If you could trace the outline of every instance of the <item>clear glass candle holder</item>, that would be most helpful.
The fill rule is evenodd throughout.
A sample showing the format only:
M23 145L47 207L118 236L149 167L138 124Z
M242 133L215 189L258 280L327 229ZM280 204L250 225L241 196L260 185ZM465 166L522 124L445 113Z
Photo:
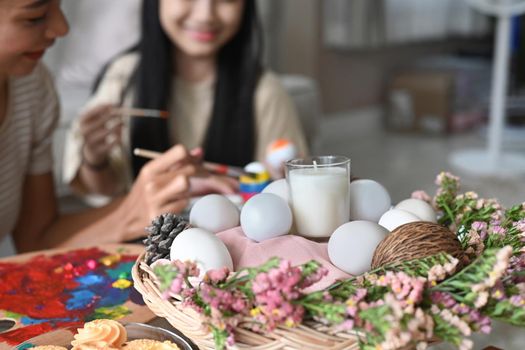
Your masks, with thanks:
M291 160L286 163L286 177L289 188L294 221L298 233L303 236L313 238L322 238L329 237L337 227L349 221L350 217L350 159L343 156L319 156Z

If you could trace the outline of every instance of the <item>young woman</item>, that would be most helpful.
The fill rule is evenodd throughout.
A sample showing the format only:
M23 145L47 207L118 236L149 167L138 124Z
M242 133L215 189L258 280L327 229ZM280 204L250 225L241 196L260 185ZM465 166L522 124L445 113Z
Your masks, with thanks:
M144 228L155 216L168 211L179 211L187 205L188 177L196 172L193 159L182 145L173 147L162 156L144 167L127 196L116 200L109 206L80 214L59 217L53 184L51 139L58 117L58 101L52 81L40 59L55 40L68 32L68 25L60 8L60 0L0 0L0 238L11 233L19 252L59 246L76 246L132 240L144 235Z
M73 187L86 193L115 194L129 186L145 161L132 155L133 148L137 146L163 152L170 145L179 143L190 149L199 148L205 160L232 165L243 166L254 160L264 161L267 146L276 139L285 138L293 142L302 155L308 152L295 109L289 97L273 74L261 66L261 32L258 24L255 0L147 0L143 4L142 39L138 46L115 60L109 65L84 113L73 127L67 145L64 177ZM231 193L236 184L221 177L211 176L205 180L191 179L192 190ZM168 111L168 120L142 119L116 112L114 106L123 106Z

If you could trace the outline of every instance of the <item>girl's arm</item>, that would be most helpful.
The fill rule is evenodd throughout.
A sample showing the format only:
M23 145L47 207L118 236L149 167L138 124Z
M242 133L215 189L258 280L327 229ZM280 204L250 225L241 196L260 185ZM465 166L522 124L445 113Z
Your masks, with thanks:
M286 139L294 144L298 152L299 156L305 156L309 154L308 148L304 134L298 115L296 108L291 98L274 74L267 72L261 77L256 93L255 110L257 137L256 152L256 160L264 162L268 145L278 139Z
M80 154L81 160L78 174L73 183L78 182L79 187L85 188L86 192L110 196L114 196L123 189L119 181L118 170L113 166L111 158L111 151L116 147L120 147L122 131L122 126L121 117L114 113L114 107L108 104L104 104L93 108L84 113L80 118L78 122L78 131L81 136Z
M124 155L121 146L121 134L127 132L127 126L112 113L112 106L129 105L132 100L125 91L139 58L137 54L133 53L122 56L111 63L96 90L83 109L83 113L74 122L67 135L63 165L63 180L76 192L80 194L91 194L95 193L112 196L130 189L124 185L128 183L125 159L128 155Z

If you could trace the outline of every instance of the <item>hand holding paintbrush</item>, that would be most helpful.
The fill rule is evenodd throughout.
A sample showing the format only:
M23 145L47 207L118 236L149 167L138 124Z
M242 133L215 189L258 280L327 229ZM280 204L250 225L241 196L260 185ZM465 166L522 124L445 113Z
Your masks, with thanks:
M249 176L254 176L255 174L244 171L242 168L221 164L210 162L203 162L202 164L204 168L210 172L221 175L224 175L232 177L237 178L244 175ZM163 153L137 148L135 148L133 152L136 156L140 156L145 158L154 159L159 157Z
M201 161L201 149L196 149L189 153L193 158L194 162L202 166L204 173L198 171L195 175L190 178L191 196L198 196L213 193L218 193L226 195L237 193L239 189L239 184L238 180L239 176L244 175L253 176L253 174L245 172L242 168L235 167L214 163ZM136 148L132 151L135 155L150 159L157 159L163 156L163 153Z
M103 105L90 109L80 117L78 133L78 138L82 140L82 166L80 173L89 191L111 195L118 184L114 174L110 172L109 161L110 153L113 148L121 146L123 125L127 124L127 118L139 117L156 119L168 117L168 113L164 111L132 108L117 108L111 105ZM197 172L190 176L191 188L191 195L198 195L210 193L217 193L228 194L236 192L239 186L238 178L245 173L242 168L231 167L213 163L202 162L200 155L190 151L188 161L194 165ZM152 152L145 150L140 150L135 154L152 159L163 157L165 153ZM210 173L224 175L224 176L211 175ZM175 170L179 165L174 165Z
M84 164L88 166L91 170L100 171L107 165L107 160L111 149L121 144L122 138L122 127L125 122L125 118L134 117L161 118L168 118L168 112L159 110L146 109L122 107L115 107L112 105L100 105L85 112L79 119L79 126L77 131L83 142L82 156Z

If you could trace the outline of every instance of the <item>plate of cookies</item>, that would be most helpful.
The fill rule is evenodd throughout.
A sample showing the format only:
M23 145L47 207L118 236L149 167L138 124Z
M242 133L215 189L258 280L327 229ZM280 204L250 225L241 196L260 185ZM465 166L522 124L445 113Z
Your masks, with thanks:
M128 323L124 325L117 321L105 319L99 319L87 323L74 334L68 330L57 330L34 338L29 341L24 343L16 348L20 349L53 350L142 350L192 350L197 348L181 336L169 330L140 323Z

